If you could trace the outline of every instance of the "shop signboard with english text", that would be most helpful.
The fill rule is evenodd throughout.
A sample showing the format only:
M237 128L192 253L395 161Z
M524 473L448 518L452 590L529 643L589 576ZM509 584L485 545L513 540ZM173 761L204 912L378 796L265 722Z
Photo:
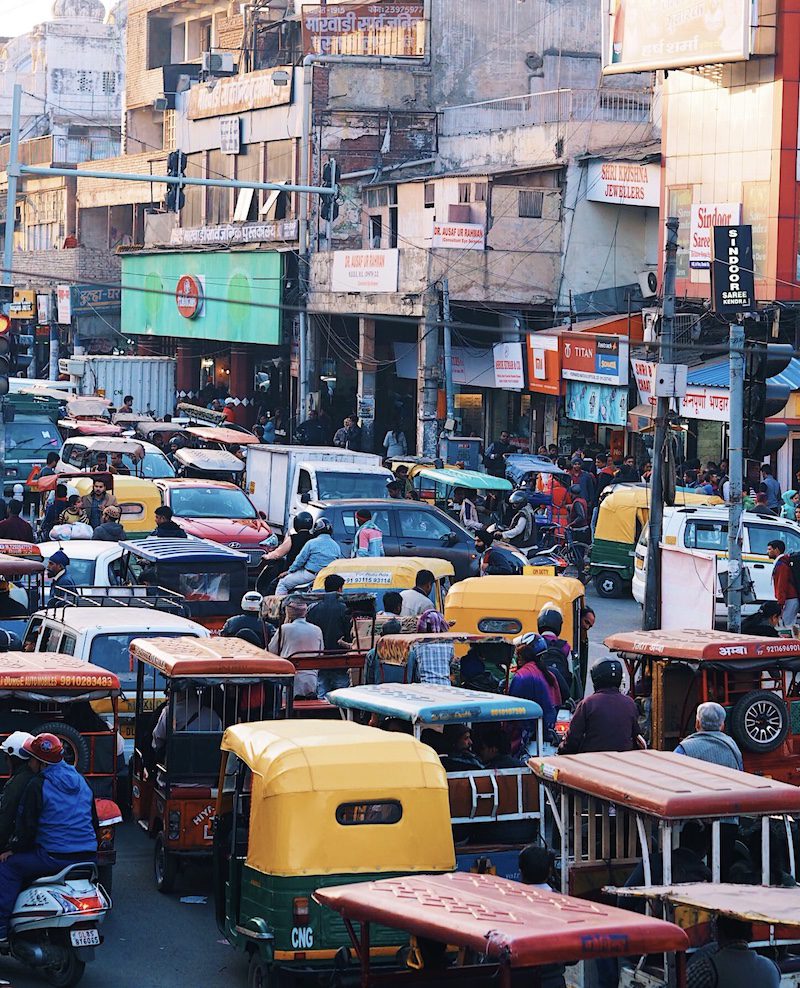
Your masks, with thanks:
M377 250L334 251L331 272L331 288L332 292L355 293L392 293L398 291L399 253L397 249Z
M684 418L708 421L728 422L730 417L729 411L730 395L728 389L689 384L685 395L679 399L679 414ZM657 400L654 394L654 383L656 364L651 361L632 359L631 364L641 404L655 407Z
M693 203L691 208L690 227L689 265L692 270L710 270L712 257L712 233L715 226L735 225L741 222L741 203L732 203Z
M658 208L660 201L660 166L656 164L643 164L639 162L613 161L589 162L587 174L587 189L586 198L591 201Z
M572 380L611 385L628 385L628 342L615 336L593 335L578 333L561 335L562 375L566 380Z
M477 224L433 223L432 247L441 249L480 250L484 249L484 226Z
M495 387L513 390L522 390L525 386L525 380L523 360L522 344L517 342L506 342L493 345L493 352L495 379Z
M755 279L753 257L752 227L745 225L734 225L730 226L714 226L713 233L714 254L712 266L712 294L714 311L721 314L730 314L751 312L756 308L755 295Z

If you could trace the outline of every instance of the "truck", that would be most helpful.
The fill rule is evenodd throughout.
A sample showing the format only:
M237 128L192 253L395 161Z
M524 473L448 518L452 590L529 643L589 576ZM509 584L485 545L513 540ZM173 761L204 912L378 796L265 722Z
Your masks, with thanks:
M36 396L30 393L11 393L6 396L4 405L5 425L5 453L3 487L3 497L12 495L15 484L25 484L33 468L44 466L48 452L58 453L61 445L61 436L57 427L59 417L60 403L57 398L50 396Z
M341 499L381 499L387 496L386 483L393 478L392 473L382 466L381 456L331 447L317 447L265 444L247 446L246 475L246 489L257 510L264 513L265 519L275 532L286 533L295 514L311 502L322 502Z
M79 395L100 395L110 400L113 406L120 407L126 395L133 395L135 412L148 412L159 418L174 411L176 398L175 386L176 362L174 358L165 356L143 357L130 355L114 356L92 355L78 355L59 360L60 373L68 374Z

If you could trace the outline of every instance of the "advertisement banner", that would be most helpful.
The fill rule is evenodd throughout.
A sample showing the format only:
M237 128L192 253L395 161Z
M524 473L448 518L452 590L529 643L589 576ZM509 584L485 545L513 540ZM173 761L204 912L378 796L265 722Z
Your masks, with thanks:
M571 335L566 334L561 337L562 375L565 379L612 385L628 385L628 342L615 336L594 335L575 333Z
M482 224L467 224L433 223L432 248L458 249L463 250L473 249L482 250L484 246L485 233Z
M9 313L11 319L25 320L34 319L36 315L36 293L32 290L21 290L15 288L13 292L13 300L10 306Z
M653 384L655 375L656 364L654 362L640 359L631 359L631 367L637 387L640 403L644 405L656 405L657 400L653 392L654 388Z
M534 333L528 336L528 388L531 392L555 395L562 394L561 363L560 358L561 354L559 337L542 333Z
M276 85L273 79L280 67L276 67L235 76L215 79L213 89L206 85L196 85L191 87L188 98L187 117L191 120L241 113L256 109L288 104L292 102L292 85ZM282 68L292 81L293 76L293 66L286 66Z
M689 384L684 397L678 400L679 413L682 417L707 421L729 422L729 410L730 394L727 389L715 388ZM651 361L632 359L631 364L641 404L655 407L657 400L653 392L656 364Z
M689 263L690 268L709 270L712 257L712 231L714 227L739 224L741 220L741 203L692 204L691 208Z
M602 0L603 73L612 74L670 69L746 60L750 52L751 0Z
M392 293L398 291L399 250L395 249L382 250L334 251L331 273L331 290L335 292L356 293Z
M51 317L51 308L52 296L49 293L45 294L37 294L36 300L37 306L37 322L40 324L49 324Z
M493 351L495 382L495 387L512 390L522 390L525 386L525 381L523 361L522 344L513 342L494 344Z
M121 291L120 287L85 285L74 285L71 290L71 315L75 316L95 314L99 312L111 314L119 311L121 304ZM59 322L63 321L59 317Z
M377 2L368 3L327 4L319 6L302 6L302 29L304 53L322 55L380 56L420 58L425 55L425 32L424 3L420 0L412 0L405 2Z
M620 161L589 162L587 174L587 191L586 198L591 201L658 208L660 201L660 166L654 163L644 164Z
M627 423L628 404L627 387L577 381L568 381L566 393L566 415L569 419L605 425L623 426Z
M68 285L58 285L56 290L57 302L57 320L59 324L66 325L70 325L72 320L71 297L71 287Z
M453 346L452 351L452 360L453 382L458 385L482 388L495 388L495 375L493 354L490 350ZM416 380L418 371L417 343L394 342L393 346L395 361L395 373L399 379ZM440 349L439 357L440 375L444 380L443 355Z
M753 311L756 307L755 298L755 280L753 258L752 229L746 225L735 226L715 226L713 230L714 255L712 267L712 294L714 311L723 314L741 313Z

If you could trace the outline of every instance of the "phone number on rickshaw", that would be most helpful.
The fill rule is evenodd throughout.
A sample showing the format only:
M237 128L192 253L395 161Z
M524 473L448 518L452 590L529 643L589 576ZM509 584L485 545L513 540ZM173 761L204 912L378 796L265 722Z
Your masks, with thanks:
M64 688L93 687L110 687L114 685L114 681L111 677L86 675L82 676L66 676L62 675L56 676L36 675L12 676L0 674L0 688L25 686L32 687L59 687Z

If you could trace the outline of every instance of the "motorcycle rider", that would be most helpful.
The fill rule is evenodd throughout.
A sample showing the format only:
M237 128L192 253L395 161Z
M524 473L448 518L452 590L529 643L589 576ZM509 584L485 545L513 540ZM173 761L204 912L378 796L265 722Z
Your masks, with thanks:
M34 773L30 770L29 755L23 748L24 743L32 738L32 734L22 731L15 731L0 744L0 748L6 755L10 766L11 774L4 787L0 796L0 850L5 850L13 833L18 809L27 785L34 777Z
M621 660L614 658L606 658L595 663L590 671L595 692L578 703L572 718L568 732L558 749L559 754L575 754L587 752L616 751L622 752L646 747L639 728L637 708L633 698L620 692L623 670Z
M314 523L312 515L306 511L301 511L296 514L292 523L293 531L287 533L282 542L274 549L264 556L265 567L259 575L255 588L262 593L274 592L274 585L279 577L284 575L302 549L312 537L311 531Z
M58 736L44 732L23 743L22 748L29 755L29 767L34 776L24 792L11 842L11 850L0 853L0 950L8 948L8 925L18 894L27 882L45 875L56 874L73 862L95 862L97 850L97 819L92 791L77 770L63 760L63 745Z
M475 547L480 556L479 572L481 576L494 575L518 575L522 573L523 563L512 550L511 547L495 544L495 534L489 530L484 528L475 533Z
M509 528L501 533L501 538L518 548L526 549L537 544L537 529L534 510L525 491L521 490L514 490L508 500L508 504L515 512Z
M313 584L316 575L329 564L342 557L341 548L332 536L333 528L328 518L320 517L315 523L312 530L312 539L303 547L285 575L281 577L276 588L276 595L283 596L302 586Z

